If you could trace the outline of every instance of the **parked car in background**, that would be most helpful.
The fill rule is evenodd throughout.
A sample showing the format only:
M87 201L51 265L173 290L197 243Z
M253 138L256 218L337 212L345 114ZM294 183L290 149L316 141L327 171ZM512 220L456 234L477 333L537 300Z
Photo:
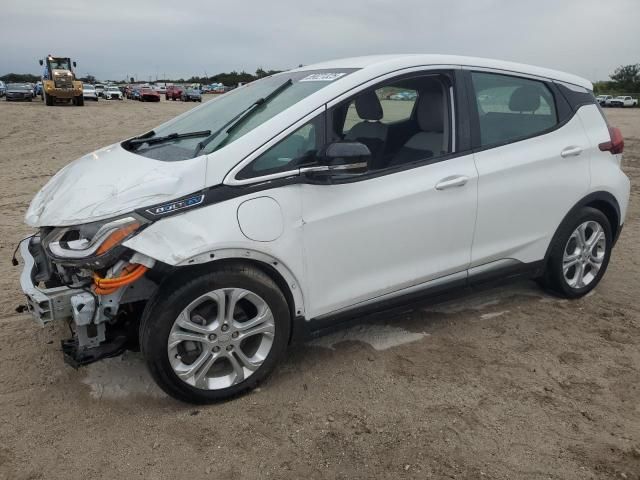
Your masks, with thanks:
M0 81L0 98L5 95L6 89L6 84L2 81Z
M283 358L289 343L331 325L411 300L518 276L534 278L558 295L570 299L584 297L600 283L625 220L631 185L621 166L624 144L620 129L608 125L593 95L592 82L567 73L497 60L443 55L385 55L342 60L307 66L261 79L137 136L98 150L64 167L34 198L24 219L36 232L18 245L25 264L20 282L31 306L28 311L41 323L71 321L71 338L62 344L67 361L79 366L122 353L128 339L139 346L152 376L165 392L180 400L202 403L228 399L257 386ZM380 102L383 91L418 92L414 101ZM564 305L577 315L584 304Z
M613 96L611 95L598 95L596 98L597 101L601 106L606 107L611 106L611 101L613 100Z
M165 94L166 92L167 87L164 85L154 85L153 88L155 91L161 95Z
M134 100L139 100L140 98L140 87L138 86L132 86L130 90L129 91L129 95L127 98Z
M96 101L98 101L98 95L97 93L94 85L83 83L83 97L84 99L88 99Z
M200 90L193 88L187 88L185 89L184 89L181 96L181 100L186 102L189 101L201 102L202 100L202 96Z
M112 86L106 86L103 92L103 97L107 100L115 99L119 100L123 100L123 95L119 88L114 85L110 85Z
M104 88L105 90L105 85L101 84L95 84L95 89L97 93L98 96L101 97L103 96Z
M27 101L31 102L34 96L33 92L33 88L30 84L26 83L11 83L7 84L5 93L6 101L14 101L20 100Z
M138 100L146 102L160 102L160 96L158 92L149 87L139 87Z
M638 100L630 96L619 96L612 99L610 103L611 107L633 107L638 105Z
M415 100L417 96L417 92L411 92L403 91L390 95L389 99L392 100L397 100L408 101Z
M175 85L171 85L166 88L165 96L165 100L180 100L182 96L183 88L182 86Z

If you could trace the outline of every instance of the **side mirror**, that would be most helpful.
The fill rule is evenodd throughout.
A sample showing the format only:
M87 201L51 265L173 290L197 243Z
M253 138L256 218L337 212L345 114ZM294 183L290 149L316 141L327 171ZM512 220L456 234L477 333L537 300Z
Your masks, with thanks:
M44 63L42 59L40 59L39 62L39 63L42 67Z
M352 141L339 141L328 145L318 159L319 165L303 168L303 172L329 175L329 176L367 173L371 157L371 153L368 147L363 143Z
M74 68L78 67L77 66L77 65L76 61L73 61L72 63Z

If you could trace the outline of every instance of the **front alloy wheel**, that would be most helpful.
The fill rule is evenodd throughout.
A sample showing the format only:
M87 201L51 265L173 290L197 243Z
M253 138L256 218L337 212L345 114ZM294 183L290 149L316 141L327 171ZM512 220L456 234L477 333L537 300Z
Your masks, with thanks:
M261 270L246 264L209 266L210 270L187 270L164 283L155 296L147 305L140 324L140 346L151 375L161 388L170 395L180 400L196 403L209 403L230 398L251 389L268 376L285 354L291 329L291 314L285 297L274 281Z
M202 295L185 308L175 321L169 335L167 346L169 358L173 370L181 380L194 387L206 390L214 390L226 388L238 384L248 378L261 366L271 350L276 329L272 312L266 302L257 294L241 288L228 288L215 290Z

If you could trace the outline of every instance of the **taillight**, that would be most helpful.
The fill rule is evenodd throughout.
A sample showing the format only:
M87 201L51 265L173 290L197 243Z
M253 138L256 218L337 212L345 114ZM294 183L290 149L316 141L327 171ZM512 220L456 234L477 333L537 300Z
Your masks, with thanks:
M599 149L602 151L607 151L613 154L619 154L623 153L624 147L624 141L623 137L619 128L615 127L609 127L610 141L599 144Z

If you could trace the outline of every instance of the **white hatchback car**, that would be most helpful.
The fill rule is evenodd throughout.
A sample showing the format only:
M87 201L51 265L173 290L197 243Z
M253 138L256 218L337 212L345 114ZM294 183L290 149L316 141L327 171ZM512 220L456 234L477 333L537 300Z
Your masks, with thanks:
M142 135L100 149L66 166L34 197L25 220L38 231L19 245L25 265L21 280L30 311L41 324L59 319L71 323L74 335L62 344L66 360L75 367L140 346L153 377L168 394L185 401L206 402L227 398L257 386L283 357L288 344L334 323L422 296L492 280L528 274L561 296L577 298L592 290L603 276L625 218L631 184L620 168L623 142L619 129L608 126L592 93L592 83L579 77L541 68L486 59L432 55L397 55L346 59L300 68L256 81L210 101Z

